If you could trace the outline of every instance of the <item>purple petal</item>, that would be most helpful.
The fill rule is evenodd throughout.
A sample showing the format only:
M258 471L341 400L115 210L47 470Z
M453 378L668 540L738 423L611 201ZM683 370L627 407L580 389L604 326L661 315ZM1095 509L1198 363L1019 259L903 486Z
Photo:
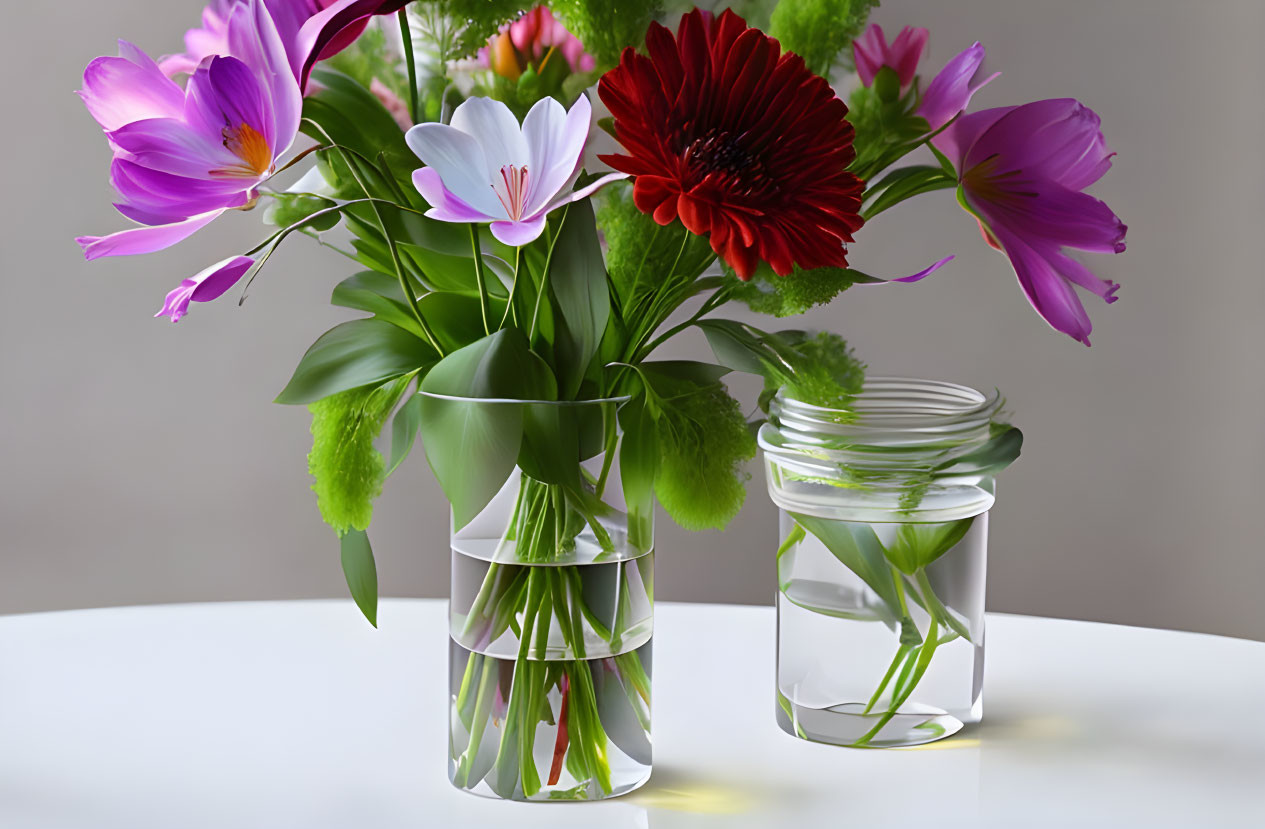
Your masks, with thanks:
M215 103L222 116L225 129L237 128L244 124L262 134L271 151L275 144L274 126L266 91L261 86L257 72L238 58L217 56L210 59L207 76Z
M1080 300L1072 286L1056 269L1050 261L1010 231L1001 227L991 228L1011 262L1021 286L1031 305L1051 326L1088 346L1092 324Z
M1058 182L1074 190L1080 190L1097 180L1109 169L1112 154L1105 145L1098 116L1078 101L1070 98L1038 101L1014 108L987 130L966 156L967 169L994 154L1004 154L1004 169L1017 169Z
M905 26L893 42L888 52L886 62L897 74L903 91L912 81L917 71L917 67L929 37L929 32L926 28Z
M1124 251L1127 228L1105 203L1089 195L1047 181L1009 179L1005 185L1026 192L1008 193L1002 198L984 200L967 189L973 205L987 217L990 227L1004 225L1017 234L1029 240L1037 239L1099 253L1119 253Z
M882 67L887 51L887 45L884 33L879 24L871 24L864 33L853 41L853 54L857 73L863 85L867 87L871 86L877 73Z
M344 30L358 25L369 16L383 14L394 14L411 0L335 0L307 20L300 29L289 51L291 67L301 89L305 88L312 68L319 59L330 57L338 45L345 45L346 39L339 36Z
M222 141L209 140L203 132L193 130L183 119L169 118L154 118L133 122L109 133L110 140L117 147L125 151L129 160L141 166L176 175L205 178L211 170L225 168L242 163L240 159L226 149Z
M519 246L527 244L538 238L543 231L546 223L546 214L542 213L538 216L517 222L507 221L493 221L490 226L493 235L504 244L512 246Z
M566 204L586 198L608 184L628 177L627 173L611 173L603 176L578 190L569 191L548 205L540 215L543 215Z
M223 210L215 210L199 215L192 216L179 222L164 225L133 228L102 237L77 237L76 241L82 248L86 259L91 260L108 256L130 255L150 253L167 248L183 240L216 218Z
M895 282L910 283L919 281L939 269L946 264L954 259L954 255L950 255L939 260L928 267L912 275L891 280Z
M977 42L949 61L944 68L930 83L922 97L917 113L927 120L932 130L938 129L965 110L974 93L996 77L999 72L981 80L976 78L985 57L984 46Z
M94 119L106 130L115 130L130 122L148 118L180 116L184 103L184 94L180 87L164 75L155 62L139 49L125 41L119 41L119 57L99 57L90 62L85 70L82 90L78 93Z
M488 164L481 147L474 138L448 125L430 122L416 125L406 132L406 143L425 164L435 170L447 190L462 201L485 215L500 218L508 218L508 214L492 188L492 182L487 176Z
M429 217L442 221L459 223L468 222L483 223L497 218L482 213L464 202L445 188L439 175L433 168L425 167L414 171L412 178L415 187L432 208L425 213Z
M165 223L211 210L242 206L249 201L250 193L238 179L201 179L175 175L145 167L125 158L116 158L111 164L111 180L125 202L135 208L162 216Z
M187 312L190 301L206 302L218 298L241 279L255 262L250 257L236 256L222 261L181 282L179 286L168 293L162 307L155 317L169 316L174 324Z
M273 18L262 0L249 0L231 11L227 35L231 54L241 59L254 72L266 95L270 104L266 109L271 118L262 126L248 121L254 128L263 130L275 158L288 150L297 134L302 104L302 95L297 77L290 67L290 60Z
M954 164L960 175L965 171L965 159L982 134L1001 118L1018 107L1010 106L983 110L961 116L932 140L932 144L949 158Z
M1119 298L1115 295L1120 287L1119 283L1102 279L1093 273L1083 264L1059 251L1054 251L1047 256L1058 272L1073 283L1092 292L1101 297L1109 304L1114 302Z

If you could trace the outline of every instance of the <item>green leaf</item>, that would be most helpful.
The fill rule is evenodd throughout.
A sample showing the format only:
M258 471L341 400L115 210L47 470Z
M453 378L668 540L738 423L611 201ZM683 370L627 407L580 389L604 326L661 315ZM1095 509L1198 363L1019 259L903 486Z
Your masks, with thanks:
M431 292L421 296L418 301L419 312L425 318L446 352L453 353L484 338L487 332L483 329L479 299L475 295L446 292ZM498 302L494 298L490 304L494 317L504 310L504 301Z
M610 314L610 298L606 273L591 203L586 199L569 205L555 241L549 276L549 283L557 313L558 332L554 343L562 397L568 400L576 395L598 348Z
M775 336L760 331L751 326L731 320L719 319L704 319L697 324L705 335L719 363L735 371L757 374L773 380L779 380L788 376L793 371L789 347L779 342Z
M410 452L421 424L423 399L422 395L414 394L397 411L392 422L392 433L391 452L386 474L390 475L402 462Z
M916 166L898 170L889 175L874 188L875 194L872 201L863 209L862 214L867 221L887 209L905 200L924 193L945 189L957 188L958 184L956 176L948 177L939 166ZM866 198L870 198L870 194L867 190Z
M398 279L377 271L362 271L345 279L334 288L330 300L333 305L369 312L381 319L407 331L421 340L424 335L416 320L410 312Z
M790 513L791 517L810 534L817 538L841 563L865 582L889 607L896 618L905 616L885 555L883 547L873 529L866 523L830 520L797 513Z
M1018 458L1022 450L1023 438L1022 432L1017 428L1008 424L994 422L990 426L990 437L988 441L972 452L944 463L935 468L935 476L939 478L953 476L992 477L1007 467Z
M884 548L884 553L892 565L907 575L913 575L918 569L926 567L953 548L971 528L975 517L955 521L932 523L902 523L898 528L893 542Z
M397 326L379 319L361 319L340 324L321 336L305 353L289 382L275 400L285 405L310 403L339 392L376 383L413 372L434 362L439 357L427 343Z
M355 602L371 625L377 627L376 619L378 596L378 584L376 567L370 543L365 531L353 530L344 535L341 540L341 563L350 593Z
M421 390L428 393L461 397L524 400L557 400L557 385L549 366L529 348L526 338L518 328L506 328L493 333L446 356L429 371L421 386Z
M318 67L311 74L313 84L304 99L303 117L315 122L336 143L354 150L368 159L376 159L381 152L390 165L401 173L410 173L419 163L406 145L403 132L378 99L366 87L340 72L327 68ZM349 178L342 161L332 161L333 156L323 153L327 181L336 187L339 196L360 196L359 188ZM308 124L303 124L303 131L319 142L324 142L326 138Z
M623 433L619 453L621 482L628 516L628 542L637 549L648 550L653 549L654 484L659 455L656 428L648 410L645 398L640 397L626 403L619 412L619 420Z
M670 395L677 384L683 383L699 387L703 387L717 384L732 370L725 366L688 360L666 360L664 361L644 361L638 364L641 373L660 395Z
M263 214L265 222L279 228L284 228L299 222L319 211L335 206L335 202L326 198L299 193L284 193L272 193L272 203L268 205ZM327 231L339 223L340 217L336 211L309 222L306 226L317 232Z
M508 327L448 355L431 369L420 385L423 396L420 431L427 459L453 509L454 527L463 527L481 511L506 482L516 465L523 436L523 405L520 400L555 400L557 385L547 365L529 349L524 335L517 329Z

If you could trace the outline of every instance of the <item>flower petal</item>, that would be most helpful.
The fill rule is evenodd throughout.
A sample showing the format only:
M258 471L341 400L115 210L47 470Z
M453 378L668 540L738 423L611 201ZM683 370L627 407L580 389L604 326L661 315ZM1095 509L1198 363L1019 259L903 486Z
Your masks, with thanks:
M535 104L524 119L522 132L528 146L530 172L524 210L525 215L531 215L571 184L583 161L583 154L591 120L591 105L585 95L580 95L569 113L554 98L545 98Z
M152 118L133 122L108 133L110 141L117 147L125 151L130 160L141 166L176 175L192 177L206 177L211 170L227 168L242 161L225 148L222 141L209 140L203 131L193 129L181 118Z
M1018 107L1012 106L982 110L961 116L930 142L952 161L960 174L966 170L966 159L972 148L983 134L1000 119Z
M965 110L975 92L995 78L999 72L978 81L977 76L985 58L985 48L977 42L949 61L928 86L922 97L917 113L927 120L932 130L938 129Z
M451 127L473 137L481 148L487 164L487 175L485 179L488 183L499 180L503 166L510 165L521 168L529 163L530 158L527 144L518 121L508 107L502 102L483 97L472 97L461 103L453 113L450 123Z
M482 213L457 197L445 188L439 174L430 166L413 171L412 178L415 187L432 208L425 213L428 217L447 222L472 222L481 223L496 218Z
M270 103L267 122L263 124L250 123L254 127L262 131L268 140L274 159L288 150L297 134L302 105L302 95L296 78L289 66L289 59L273 18L263 0L249 0L233 9L229 17L227 37L231 54L241 60L254 71L256 80Z
M220 215L224 211L216 209L170 224L132 228L102 237L79 237L75 240L81 247L87 260L110 256L143 254L165 249L185 239Z
M519 246L527 244L538 238L544 229L547 218L545 212L538 216L520 221L493 221L490 226L493 236L504 244L512 246Z
M254 260L244 256L236 256L221 261L205 269L192 277L182 280L179 286L168 293L161 309L154 316L169 316L174 324L187 312L190 301L207 302L219 297L240 280L243 275L254 265Z
M1053 264L1015 234L1002 227L992 227L991 229L1011 262L1019 282L1031 305L1051 326L1088 346L1092 324L1072 285L1057 271Z
M567 191L548 205L541 215L545 214L566 204L584 199L612 182L628 178L628 174L616 172L607 174L579 189L574 191Z
M106 131L115 130L130 122L148 118L179 117L184 107L184 94L180 87L164 75L155 62L139 49L128 42L119 40L119 57L99 57L90 62L84 72L83 88L78 93L92 116Z
M892 282L910 283L917 282L933 273L955 258L952 254L937 261L928 267L912 275L891 280Z
M1030 192L1017 196L985 201L970 194L972 203L988 220L990 227L1004 225L1029 240L1039 239L1092 252L1105 253L1120 253L1126 249L1125 237L1128 228L1104 202L1085 193L1069 189L1053 182L1025 180L1014 182L1017 187L1030 188Z
M1005 153L1005 169L1022 169L1027 174L1044 177L1074 190L1081 190L1098 180L1109 168L1112 154L1105 144L1098 115L1075 99L1067 98L1037 101L1014 108L992 126L971 151L966 160L967 168L996 153Z
M489 217L508 218L506 210L493 191L491 181L487 176L488 165L482 149L476 139L452 126L429 122L416 125L406 133L406 143L423 162L437 172L447 190L462 201Z

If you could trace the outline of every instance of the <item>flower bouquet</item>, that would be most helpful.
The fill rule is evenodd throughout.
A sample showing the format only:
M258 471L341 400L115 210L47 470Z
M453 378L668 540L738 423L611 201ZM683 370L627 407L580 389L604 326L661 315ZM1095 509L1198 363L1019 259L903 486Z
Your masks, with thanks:
M991 243L1009 257L1031 302L1053 326L1086 343L1090 327L1072 284L1112 299L1115 291L1062 249L1123 250L1123 227L1103 204L1080 192L1110 165L1095 115L1075 101L1049 101L965 115L984 55L978 43L955 58L924 89L914 76L927 32L906 29L889 47L877 25L860 38L872 1L782 0L713 13L653 0L563 0L525 11L516 0L212 0L180 53L155 60L129 42L87 66L80 96L108 138L117 208L135 227L78 241L87 258L149 253L171 247L226 213L256 209L273 229L257 246L201 270L171 290L157 315L178 319L239 285L243 301L283 241L306 235L348 260L348 276L332 288L331 303L361 313L316 338L276 400L312 410L310 467L321 515L337 534L350 595L375 624L378 581L367 533L376 495L418 441L452 508L451 778L462 789L513 799L595 799L633 789L648 777L654 504L687 529L723 527L741 507L754 430L722 379L732 370L764 377L763 410L780 388L811 404L842 407L861 389L864 369L836 334L769 330L716 315L733 302L782 318L829 301L853 285L918 281L953 258L890 281L850 268L847 249L864 223L907 198L953 188ZM712 360L656 360L659 346L692 328L706 335ZM861 82L846 105L828 80L854 68ZM597 131L609 133L614 152L585 154ZM894 167L917 150L932 163ZM389 450L374 446L390 422Z

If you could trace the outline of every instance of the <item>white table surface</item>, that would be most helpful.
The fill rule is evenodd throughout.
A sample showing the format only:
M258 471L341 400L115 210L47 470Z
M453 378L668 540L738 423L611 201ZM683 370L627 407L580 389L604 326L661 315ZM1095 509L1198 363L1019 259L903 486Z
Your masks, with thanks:
M1002 615L989 616L984 724L917 750L853 750L807 743L784 735L774 723L772 608L659 603L653 664L655 765L651 782L635 794L598 804L514 804L483 799L453 789L446 779L446 616L441 600L385 600L376 632L344 601L237 603L118 608L0 617L0 828L9 829L284 827L511 827L669 829L700 827L997 826L1265 826L1265 643L1184 633Z

